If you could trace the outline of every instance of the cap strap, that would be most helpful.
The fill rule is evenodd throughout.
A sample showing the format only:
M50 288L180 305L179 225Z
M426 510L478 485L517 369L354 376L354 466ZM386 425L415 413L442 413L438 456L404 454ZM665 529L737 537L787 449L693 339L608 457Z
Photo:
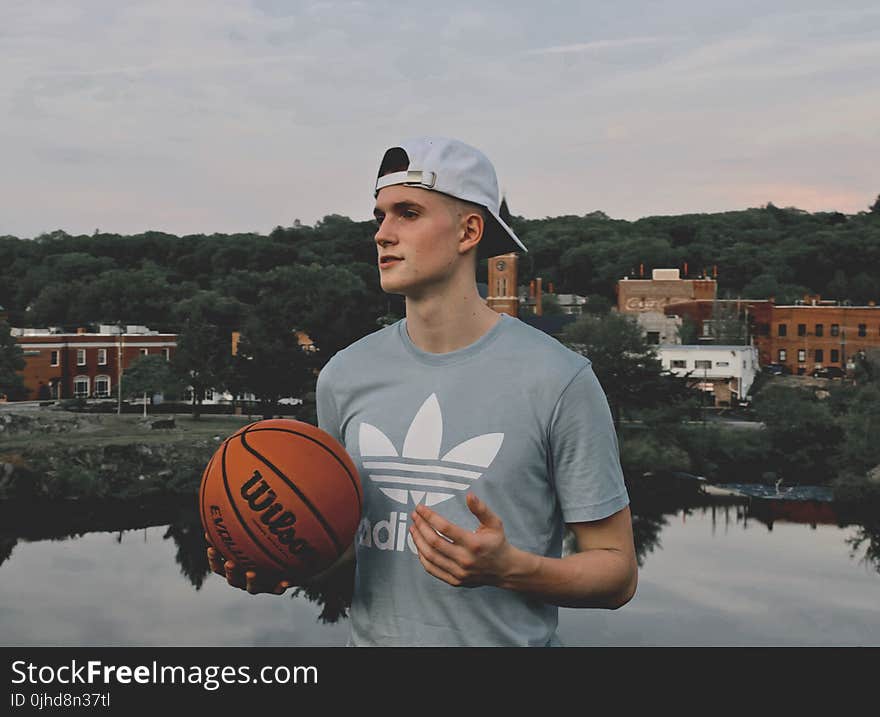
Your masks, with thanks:
M378 178L376 184L376 192L385 187L398 184L417 185L427 188L433 188L436 182L437 176L435 172L427 171L410 170L393 173Z

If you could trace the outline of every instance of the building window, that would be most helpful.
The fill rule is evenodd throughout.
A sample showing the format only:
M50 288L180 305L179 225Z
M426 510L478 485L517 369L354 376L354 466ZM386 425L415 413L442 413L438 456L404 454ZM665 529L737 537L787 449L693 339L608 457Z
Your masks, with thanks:
M702 323L702 330L703 328L702 335L705 337L711 336L711 330L712 320L704 320Z
M89 395L89 378L86 376L79 376L74 379L74 397L80 398L87 398Z
M858 336L861 337L865 337L867 334L867 328L866 324L858 324Z
M107 350L103 348L98 349L98 365L107 365ZM97 392L97 387L96 390Z
M830 329L830 335L833 336L839 336L840 329L839 324L831 324Z
M779 324L778 327L778 336L782 337L787 336L787 324Z
M660 341L660 332L652 331L648 331L646 334L647 343L657 345L659 345Z
M145 348L141 348L140 350L140 354L141 356L145 356L149 354L149 349Z
M816 324L815 327L815 336L819 337L823 336L824 330L824 325L822 324Z
M806 324L798 324L798 336L805 336L806 334Z
M715 366L718 367L729 367L729 362L725 361L717 361L719 362L715 362Z
M802 363L806 361L806 350L804 349L799 349L797 358L798 362Z
M165 358L166 361L170 361L170 348L164 348L163 350Z
M213 400L214 396L214 394L213 389L206 389L205 392L205 400L209 400L207 401Z
M77 366L86 366L86 349L77 349Z
M833 363L839 363L840 360L839 355L839 350L835 349L831 349L830 352L830 362Z
M683 369L687 368L687 360L671 360L670 365L671 363L671 368L681 368Z
M53 349L50 353L50 366L56 367L60 365L59 358L59 351Z
M787 357L787 353L786 349L779 349L778 354L778 360L781 364L781 362L785 362Z
M695 360L695 369L712 369L712 362L709 360Z
M815 361L818 363L822 363L824 359L824 353L823 349L816 349L815 352Z
M108 398L110 395L110 380L108 376L97 376L94 381L94 396L97 398Z

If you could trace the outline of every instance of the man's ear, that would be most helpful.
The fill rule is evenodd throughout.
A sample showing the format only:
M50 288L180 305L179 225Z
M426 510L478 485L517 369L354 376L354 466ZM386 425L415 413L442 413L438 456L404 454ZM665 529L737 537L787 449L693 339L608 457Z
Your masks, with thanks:
M477 212L466 210L462 216L461 223L459 248L462 253L469 251L477 246L484 235L485 227L485 222L482 216Z

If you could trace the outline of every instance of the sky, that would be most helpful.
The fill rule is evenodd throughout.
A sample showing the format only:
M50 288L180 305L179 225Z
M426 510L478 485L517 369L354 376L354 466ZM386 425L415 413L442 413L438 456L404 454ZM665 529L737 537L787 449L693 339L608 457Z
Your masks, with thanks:
M456 137L482 149L493 161L511 212L529 219L603 211L614 218L727 211L773 203L813 211L865 211L880 192L880 8L874 0L723 2L709 0L488 2L228 0L1 0L0 7L0 233L29 238L58 228L70 233L163 231L175 234L261 232L338 213L362 222L372 216L374 179L384 150L411 136L432 134Z

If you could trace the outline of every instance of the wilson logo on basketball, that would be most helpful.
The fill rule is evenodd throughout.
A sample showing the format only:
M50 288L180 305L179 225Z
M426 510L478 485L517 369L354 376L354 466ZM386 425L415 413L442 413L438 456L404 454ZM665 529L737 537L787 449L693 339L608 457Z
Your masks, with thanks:
M391 440L379 429L367 422L359 425L359 449L361 457L375 460L364 460L363 465L371 481L377 484L381 492L398 503L409 505L410 498L415 505L423 502L430 507L451 498L459 491L466 491L484 472L475 468L485 469L491 465L500 450L504 437L504 433L489 433L466 440L453 448L440 457L443 429L442 413L436 394L432 393L424 402L413 419L403 443L402 453L398 453Z
M277 499L275 491L271 489L258 470L254 470L251 478L241 486L240 493L245 500L248 507L255 513L259 514L260 522L293 554L311 564L318 560L318 555L314 548L305 540L296 536L296 531L293 527L297 520L296 516L292 511L285 508Z

